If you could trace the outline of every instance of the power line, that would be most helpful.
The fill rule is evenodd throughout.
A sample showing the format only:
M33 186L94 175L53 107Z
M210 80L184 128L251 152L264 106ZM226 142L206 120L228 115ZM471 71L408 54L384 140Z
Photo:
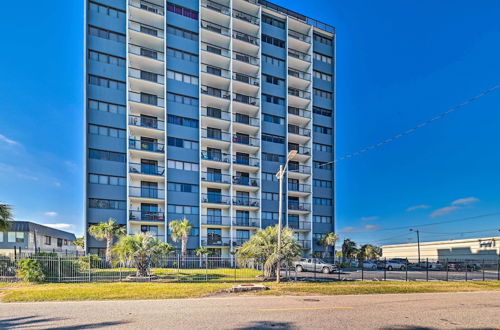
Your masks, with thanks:
M367 152L375 149L380 147L384 145L395 141L401 138L414 132L419 129L452 113L469 104L494 91L500 87L500 84L493 87L470 99L424 122L420 123L420 124L401 133L386 139L378 143L371 145L360 150L346 155L332 161L328 162L318 165L318 167L322 167L327 165L336 163L340 161L355 157Z

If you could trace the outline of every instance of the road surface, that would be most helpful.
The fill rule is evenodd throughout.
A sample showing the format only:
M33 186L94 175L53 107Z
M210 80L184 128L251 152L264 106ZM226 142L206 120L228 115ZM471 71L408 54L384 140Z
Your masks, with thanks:
M494 292L371 295L278 297L272 296L244 296L189 299L123 301L54 302L44 303L0 303L0 329L86 329L90 328L143 329L337 329L462 329L500 329L500 291Z

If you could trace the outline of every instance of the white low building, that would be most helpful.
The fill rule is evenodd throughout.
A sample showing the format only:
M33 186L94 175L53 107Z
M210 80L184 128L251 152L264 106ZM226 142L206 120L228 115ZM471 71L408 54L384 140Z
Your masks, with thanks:
M420 256L421 260L426 258L434 260L457 259L478 260L496 260L500 258L500 237L488 237L484 238L480 238L440 241L420 242ZM407 244L399 244L382 246L383 258L399 258L418 259L418 243L409 243Z

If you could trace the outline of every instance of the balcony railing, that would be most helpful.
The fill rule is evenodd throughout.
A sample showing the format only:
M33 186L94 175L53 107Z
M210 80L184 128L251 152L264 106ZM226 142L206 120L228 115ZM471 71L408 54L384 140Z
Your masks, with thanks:
M301 192L310 193L311 191L311 185L307 184L295 183L290 183L289 181L288 186L288 190L291 191Z
M290 201L289 199L288 204L288 208L289 210L302 211L307 211L307 212L311 210L311 204L309 203L305 203Z
M311 136L311 130L306 128L302 128L298 126L289 124L288 127L288 132L293 134L309 137Z
M225 142L231 142L231 134L227 132L225 132L214 130L201 129L201 137Z
M309 54L305 53L292 49L289 48L288 51L288 55L295 58L308 62L311 62L311 57Z
M257 138L250 137L234 134L233 137L232 142L234 143L246 145L255 147L259 147L260 143L260 140Z
M230 15L230 8L214 1L208 0L202 0L201 2L201 6L215 11L225 15Z
M131 211L133 210L129 211L129 220L142 221L164 221L165 217L164 212L144 211Z
M297 165L289 163L289 169L288 167L289 172L304 174L311 174L311 167L306 165L302 165L302 164Z
M204 246L230 246L230 237L215 237L211 236L207 237L206 236L201 238L201 244Z
M288 36L302 41L306 43L311 43L311 37L305 34L293 30L289 30L288 32Z
M292 221L288 220L288 227L292 228L290 229L301 230L310 230L311 228L311 222L305 221Z
M248 104L254 106L259 106L259 99L257 98L242 94L234 93L233 94L233 101L241 103Z
M246 75L241 73L233 72L233 76L232 74L233 80L234 80L248 84L255 86L259 86L260 85L259 80L259 78Z
M289 144L288 147L288 151L295 150L299 153L297 154L309 156L311 155L311 149L308 147L292 145L293 144Z
M244 206L255 207L259 207L260 203L260 200L256 198L245 197L241 196L234 196L233 199L232 204L236 206Z
M129 44L129 53L149 58L161 61L165 60L164 54L163 52L148 48L132 44Z
M259 226L259 219L257 218L252 218L238 217L234 217L232 221L233 225L236 226L251 227L258 228Z
M231 183L231 176L227 174L216 173L208 172L202 172L201 175L201 181L218 183L229 184Z
M247 63L252 65L256 65L256 66L260 65L260 62L258 57L253 56L238 52L234 51L233 52L233 59L239 61Z
M164 16L164 10L163 6L160 6L156 4L147 1L141 0L129 0L129 4L134 7L156 14L163 16Z
M288 109L288 113L294 115L301 117L310 119L311 117L311 111L294 107L289 106Z
M231 36L230 31L227 27L204 20L202 20L201 23L201 27L206 30L209 31L222 35L227 36Z
M153 165L138 163L129 163L129 172L132 173L148 175L160 176L164 176L165 172L165 168L163 166Z
M234 185L241 185L255 187L259 187L259 179L255 178L247 177L236 175L234 175L232 181Z
M299 243L303 249L307 250L311 248L311 241L309 240L297 240L297 243Z
M291 95L305 99L310 100L311 98L311 93L307 91L289 87L288 90L288 94Z
M233 116L233 121L237 123L244 124L256 127L258 127L260 123L259 119L255 117L250 117L247 115L240 114L238 113L234 113Z
M161 130L165 130L165 122L156 118L146 117L137 116L133 115L129 115L129 125L155 129Z
M232 34L234 39L240 40L257 46L259 45L259 38L249 35L245 33L234 30L233 29L233 34Z
M288 75L291 76L301 79L309 81L311 81L311 76L309 73L302 71L289 68L288 71Z
M130 188L129 186L129 196L132 197L148 198L157 199L164 199L164 189L161 189L153 187L135 187L131 186Z
M231 95L229 91L219 89L204 85L202 85L201 88L201 93L215 97L226 99L230 99L230 95Z
M201 215L201 223L205 225L215 225L226 226L230 226L231 221L229 216L209 215Z
M260 166L260 162L258 158L252 157L240 156L236 155L234 156L233 157L233 162L234 164L251 166L258 167Z
M249 238L233 238L232 243L234 247L239 247L241 246L249 240Z
M158 74L134 68L129 68L129 75L130 77L160 84L164 85L165 81L164 75L160 74Z
M201 159L204 160L216 161L217 162L230 163L230 155L225 153L209 152L205 150L204 150L202 151L201 152Z
M207 52L219 55L230 58L230 51L227 49L219 46L204 42L201 43L201 48L203 51L207 51Z
M164 98L155 95L130 91L129 94L129 100L133 102L160 107L164 108L165 104Z
M252 24L259 25L259 18L255 16L251 15L235 9L233 9L233 13L232 16L241 20L243 20Z
M139 22L131 20L129 20L129 29L138 32L155 37L162 38L164 38L164 33L163 29L158 28L154 26Z
M229 70L215 66L208 64L203 64L202 62L201 67L201 72L202 72L210 74L229 79L231 78L231 75Z
M162 143L137 140L139 139L130 138L129 141L129 147L130 149L160 153L164 153L164 149L165 145Z
M225 205L229 205L230 203L230 196L224 195L217 193L202 193L201 196L201 202L204 203L220 204Z
M202 116L219 119L229 121L231 118L231 114L227 111L222 110L217 108L209 107L201 107L201 112Z

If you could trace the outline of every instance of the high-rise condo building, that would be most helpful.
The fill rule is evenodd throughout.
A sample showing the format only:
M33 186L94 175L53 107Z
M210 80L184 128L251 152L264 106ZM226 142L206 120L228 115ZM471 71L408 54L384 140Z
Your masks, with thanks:
M111 217L127 228L128 233L149 232L171 243L168 222L186 217L193 226L188 245L189 252L200 246L208 247L215 255L228 256L260 229L278 223L279 187L275 172L285 163L290 150L298 153L290 160L283 187L283 223L293 230L306 255L318 254L324 249L317 243L324 233L334 232L334 167L335 81L335 28L267 1L253 0L85 0L85 226L104 221ZM87 235L87 250L93 253L102 253L105 244Z

